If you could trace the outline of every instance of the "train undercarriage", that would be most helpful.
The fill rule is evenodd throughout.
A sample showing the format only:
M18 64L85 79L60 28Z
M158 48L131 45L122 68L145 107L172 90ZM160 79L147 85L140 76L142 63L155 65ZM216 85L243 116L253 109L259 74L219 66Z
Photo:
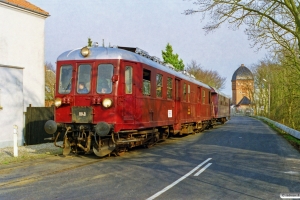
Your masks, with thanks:
M196 123L190 123L182 124L180 130L174 130L172 126L165 126L146 129L138 130L124 130L117 132L113 132L113 126L103 122L98 123L96 126L91 124L58 124L54 131L52 130L47 133L53 134L52 140L54 140L54 145L63 149L63 155L69 155L70 153L79 154L88 154L93 153L100 158L109 155L119 155L134 147L143 146L147 148L152 146L159 141L167 139L169 136L194 134L203 131L212 127L214 122L210 121L203 121ZM48 127L52 127L56 125L56 123L52 121L45 125L45 131ZM63 140L63 145L58 145L58 140ZM58 130L57 134L54 136L56 129ZM64 136L60 134L64 132Z

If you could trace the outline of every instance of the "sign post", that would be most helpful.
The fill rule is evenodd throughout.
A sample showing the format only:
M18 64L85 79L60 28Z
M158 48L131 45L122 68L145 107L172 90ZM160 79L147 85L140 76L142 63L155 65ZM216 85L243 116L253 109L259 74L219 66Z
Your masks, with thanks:
M17 145L18 141L17 133L18 131L18 126L16 125L13 126L13 130L14 144L14 157L18 157L18 143Z

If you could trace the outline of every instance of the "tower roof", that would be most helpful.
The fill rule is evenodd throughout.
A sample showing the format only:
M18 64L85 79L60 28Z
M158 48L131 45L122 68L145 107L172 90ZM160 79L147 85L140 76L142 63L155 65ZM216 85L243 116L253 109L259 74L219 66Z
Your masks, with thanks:
M250 105L251 103L251 101L248 97L244 96L237 105L239 106L242 105Z
M230 81L243 80L249 80L253 79L253 75L251 71L246 67L245 67L243 63L234 73L232 77L232 80Z

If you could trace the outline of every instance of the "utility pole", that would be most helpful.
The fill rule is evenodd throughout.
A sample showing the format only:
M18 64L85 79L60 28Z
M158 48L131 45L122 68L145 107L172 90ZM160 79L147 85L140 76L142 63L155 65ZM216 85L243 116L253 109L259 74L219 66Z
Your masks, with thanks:
M268 83L268 117L270 117L270 83L265 79L262 80Z

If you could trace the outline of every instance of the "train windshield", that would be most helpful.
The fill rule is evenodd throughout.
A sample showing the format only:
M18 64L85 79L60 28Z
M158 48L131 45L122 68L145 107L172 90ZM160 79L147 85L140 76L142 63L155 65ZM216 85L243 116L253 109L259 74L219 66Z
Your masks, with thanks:
M113 65L111 64L100 64L98 67L97 85L97 93L107 94L112 92L112 83L113 69Z
M73 67L70 65L65 65L60 68L60 72L59 87L59 93L62 94L69 94L71 90L72 84L72 75Z
M91 74L91 66L87 64L83 64L79 66L78 74L77 89L77 93L82 94L86 94L90 92Z

